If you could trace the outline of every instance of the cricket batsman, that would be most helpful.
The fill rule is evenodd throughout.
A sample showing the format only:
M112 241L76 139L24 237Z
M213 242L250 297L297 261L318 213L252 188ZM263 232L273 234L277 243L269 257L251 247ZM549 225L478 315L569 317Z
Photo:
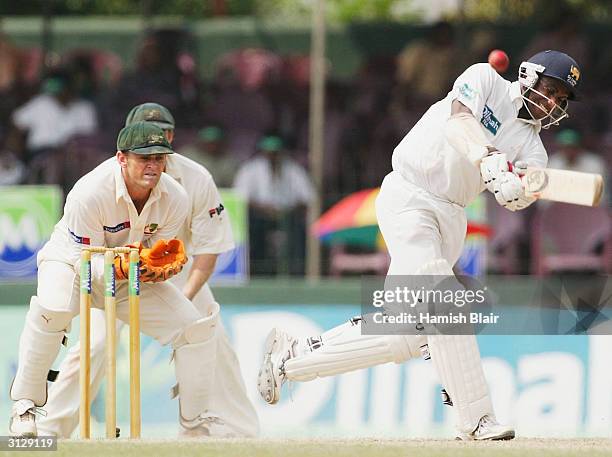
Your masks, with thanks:
M391 172L384 178L376 204L377 219L391 257L388 280L392 275L440 275L445 278L454 277L452 268L462 252L467 225L464 208L486 188L495 195L497 202L510 211L519 211L533 203L534 199L525 195L519 174L527 166L546 167L547 155L539 136L540 130L557 124L567 116L568 100L575 99L581 75L580 68L573 58L561 52L543 51L521 63L517 82L504 80L489 64L481 63L470 66L455 82L452 89L444 99L432 105L394 150ZM258 389L266 402L273 404L279 402L282 383L286 381L305 381L389 362L401 363L428 351L442 385L450 396L456 416L457 437L465 440L499 440L515 438L514 428L497 423L484 375L475 335L362 335L362 319L356 318L315 338L297 339L278 329L273 329L266 340L264 360L259 374Z
M39 252L37 294L32 297L20 340L17 372L10 391L13 404L9 427L10 435L25 437L37 436L36 415L47 400L47 377L74 316L79 313L80 254L83 246L137 246L140 251L141 300L140 319L142 331L162 344L172 345L179 396L180 423L189 430L206 426L215 416L211 410L210 395L212 380L208 375L211 368L209 345L216 343L214 337L218 324L218 313L213 312L205 318L175 285L167 280L181 271L186 260L183 242L176 238L189 214L189 199L183 187L164 172L167 156L174 153L161 128L148 122L137 122L120 130L117 141L117 152L112 166L102 164L81 178L68 194L62 218L56 225L50 239ZM124 322L128 322L128 260L122 254L114 259L117 282L117 316ZM92 259L92 286L95 305L103 304L103 256L95 255Z
M178 238L184 241L189 259L182 274L173 276L170 280L193 303L202 318L219 314L219 307L207 283L214 270L218 254L234 248L231 225L212 176L203 166L175 152L166 158L165 172L177 181L187 193L189 201L188 215L180 229ZM206 358L211 366L205 376L213 379L210 390L212 409L218 416L209 422L206 427L187 428L182 426L179 433L183 436L231 436L252 437L258 435L259 427L257 415L252 404L247 396L237 357L229 342L219 316L218 327L206 349ZM38 420L38 427L41 434L69 438L78 423L79 413L79 345L74 345L68 352L59 369L57 380L50 385L48 402L45 407L47 414ZM99 309L91 309L91 364L92 394L94 398L100 387L105 374L105 355L106 322L104 312ZM173 143L175 127L174 118L168 109L158 103L145 103L132 108L126 119L126 127L137 122L144 121L160 127L169 143ZM103 164L107 167L113 167L115 161L112 157ZM124 324L118 320L117 336Z

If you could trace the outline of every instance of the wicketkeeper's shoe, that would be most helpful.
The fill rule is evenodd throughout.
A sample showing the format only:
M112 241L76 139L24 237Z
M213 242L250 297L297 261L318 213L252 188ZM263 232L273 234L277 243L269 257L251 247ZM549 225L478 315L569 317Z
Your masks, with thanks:
M9 427L9 435L17 437L37 437L37 430L35 420L35 415L38 410L33 402L28 399L24 399L14 402L11 415Z
M475 430L471 434L459 433L456 438L458 440L470 441L475 440L510 440L515 438L515 430L510 426L499 424L495 419L495 418L489 415L485 415L480 420Z
M286 379L284 373L283 367L285 362L294 356L294 350L297 340L281 330L274 328L269 334L266 340L264 351L264 359L258 375L258 389L260 394L265 401L270 404L276 404L280 399L280 394L282 385Z

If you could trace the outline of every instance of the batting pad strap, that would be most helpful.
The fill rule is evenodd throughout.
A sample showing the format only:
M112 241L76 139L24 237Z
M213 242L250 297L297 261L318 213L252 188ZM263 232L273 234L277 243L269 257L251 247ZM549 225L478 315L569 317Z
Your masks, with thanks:
M283 367L286 378L293 381L308 381L316 378L335 375L390 362L400 363L420 356L420 346L425 343L425 337L412 335L361 335L361 323L356 324L349 322L327 332L331 336L326 339L326 333L322 335L320 344L313 350L307 350L302 354L288 360Z
M49 370L47 377L47 381L51 382L55 382L60 372L56 370Z
M428 338L428 344L431 354L431 358L437 371L442 385L449 394L457 415L457 429L467 434L473 432L484 415L493 415L493 409L483 370L479 351L475 335L435 335Z
M480 124L471 113L462 112L452 115L447 121L444 128L444 136L448 143L458 152L465 156L474 166L479 166L480 160L488 154L488 146L492 146L486 138Z

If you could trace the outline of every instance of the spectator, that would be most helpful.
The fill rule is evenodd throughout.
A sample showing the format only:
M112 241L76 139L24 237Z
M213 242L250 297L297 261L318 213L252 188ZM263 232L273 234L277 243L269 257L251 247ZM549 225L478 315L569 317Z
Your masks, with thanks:
M10 90L17 82L20 76L20 55L19 51L8 39L5 35L0 33L0 94Z
M589 173L595 173L606 176L606 165L604 160L596 154L587 150L583 147L581 135L578 131L571 129L563 129L556 135L555 139L558 149L554 155L550 158L548 165L551 168L564 169Z
M25 146L18 147L24 154L26 164L30 169L31 175L27 181L32 183L39 182L50 184L61 184L62 179L63 161L57 154L61 154L61 149L69 139L78 134L89 134L97 130L97 118L94 105L90 102L75 97L73 90L71 74L63 70L56 70L43 81L41 93L14 111L12 115L12 121L15 128L11 134L13 138L11 145L20 145L14 138L25 136Z
M4 150L6 151L0 151L0 186L7 185L13 185L20 184L25 174L25 168L22 162L12 153L12 152Z
M258 49L244 49L224 55L216 62L215 75L210 100L205 111L204 118L211 122L225 127L226 141L233 156L239 160L249 158L256 146L257 140L265 132L277 127L278 121L275 113L276 107L270 98L269 89L272 83L277 81L280 68L280 58L271 52Z
M412 42L402 50L397 59L397 67L396 80L405 96L419 98L422 103L427 104L444 96L453 79L457 74L457 57L459 53L454 43L454 29L450 23L443 21L437 23L429 30L425 39Z
M124 74L113 97L107 110L108 123L111 131L119 128L125 112L135 105L153 100L162 104L176 114L176 120L178 124L188 127L196 122L199 93L199 84L196 73L197 65L191 54L185 50L187 37L181 29L159 29L148 34L141 43L136 59L136 68L131 72Z
M214 126L208 126L201 129L198 133L198 138L196 143L185 147L179 150L179 153L203 165L213 176L218 187L232 187L238 163L231 155L227 153L226 145L224 141L224 132L220 127Z
M499 38L496 29L492 27L482 27L484 28L479 28L472 33L466 51L463 56L462 56L466 65L470 65L475 63L486 62L488 59L489 53L494 49L498 48L502 49L504 45Z
M234 185L237 191L246 197L249 203L249 224L251 271L256 274L276 274L280 273L303 274L304 270L305 240L305 224L306 206L314 196L314 188L306 171L286 154L282 139L275 135L266 135L257 144L259 155L245 163L238 171Z
M6 36L0 33L0 146L4 143L5 137L7 133L7 127L10 123L10 115L15 108L19 105L19 85L21 77L22 67L20 60L21 55L18 49L8 40Z
M582 20L580 12L576 9L562 2L555 0L547 3L543 3L541 7L551 6L544 17L543 31L535 36L526 47L523 53L523 61L541 50L553 49L564 52L574 58L584 68L590 67L589 44L587 38L582 31Z

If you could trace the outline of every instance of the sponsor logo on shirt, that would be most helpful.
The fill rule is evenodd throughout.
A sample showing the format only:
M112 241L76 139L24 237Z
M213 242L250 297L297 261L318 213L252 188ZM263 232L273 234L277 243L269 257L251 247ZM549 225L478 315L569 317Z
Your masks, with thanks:
M216 215L220 215L223 210L225 209L223 205L224 204L219 204L219 206L215 208L209 209L209 214L210 218L212 218Z
M468 100L473 101L476 96L476 92L466 83L462 84L464 85L459 86L458 90L462 96Z
M73 240L77 243L86 245L90 245L90 238L77 235L72 231L68 229L70 235Z
M157 231L158 227L158 223L151 223L147 225L146 225L144 229L144 234L147 235L152 235Z
M116 233L125 229L129 229L130 227L130 221L126 221L119 224L113 227L105 226L103 226L104 231L106 231L112 233Z
M487 130L488 130L494 135L496 135L501 125L499 121L494 115L492 110L485 104L483 111L481 122Z

